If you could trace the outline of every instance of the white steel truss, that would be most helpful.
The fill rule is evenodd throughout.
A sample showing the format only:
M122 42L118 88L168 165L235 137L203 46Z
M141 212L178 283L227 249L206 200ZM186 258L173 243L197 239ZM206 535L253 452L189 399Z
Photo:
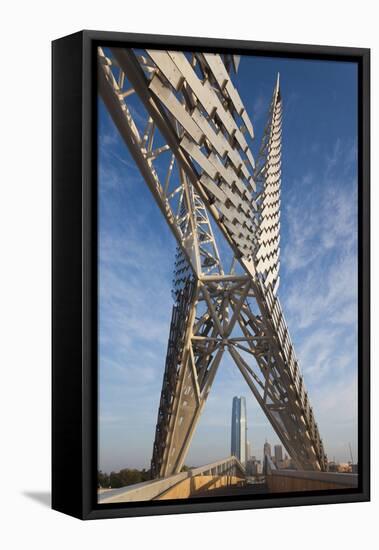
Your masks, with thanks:
M113 120L162 212L178 243L174 272L173 293L174 303L151 467L153 477L163 477L180 471L223 354L229 353L286 449L299 469L326 470L326 457L276 290L279 284L280 194L282 101L278 77L273 95L268 118L256 164L247 141L254 137L253 126L231 77L240 62L236 56L201 53L186 54L182 52L117 48L106 50L98 49L98 83L101 96ZM209 215L233 252L234 258L231 268L225 271L219 254Z
M281 151L282 117L282 104L279 85L279 74L271 102L269 114L257 160L254 176L258 187L261 191L257 201L259 205L259 246L255 257L257 270L266 287L270 285L273 289L275 294L279 284L279 267L280 215Z

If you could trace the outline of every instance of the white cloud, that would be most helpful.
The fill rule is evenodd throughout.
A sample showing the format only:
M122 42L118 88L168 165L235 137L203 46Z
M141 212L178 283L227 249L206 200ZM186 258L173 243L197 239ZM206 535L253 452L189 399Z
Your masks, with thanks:
M282 265L285 283L279 290L283 305L315 415L329 458L335 456L337 460L346 460L348 453L348 443L352 442L353 454L357 444L357 310L358 274L357 251L357 187L355 173L356 149L354 145L337 139L331 152L319 167L320 178L316 178L316 171L309 179L311 185L301 185L301 193L293 196L284 211L283 224L288 233L283 252Z
M308 266L316 260L321 263L323 254L335 248L338 255L341 251L351 250L354 254L357 238L357 217L355 181L349 181L344 185L340 185L336 182L327 181L327 191L320 196L317 187L317 178L307 173L302 181L315 182L308 189L302 184L303 193L299 196L294 197L285 208L283 223L288 227L288 237L283 248L283 268L290 273Z
M101 309L100 308L101 338L117 343L115 350L128 349L133 345L141 347L142 343L166 344L167 342L172 303L171 294L171 259L167 257L167 249L157 247L155 241L151 247L148 240L142 248L140 238L129 237L117 239L109 237L101 239L99 281Z
M119 136L116 128L113 123L109 123L107 126L106 130L100 132L99 137L99 144L101 148L102 152L106 153L110 151L112 146L117 144L119 140ZM110 115L107 115L109 122L111 121Z
M269 106L267 103L267 98L261 95L259 95L256 99L253 104L253 115L252 120L256 121L262 118L268 111Z
M345 460L349 457L348 444L352 443L353 454L357 459L357 442L358 438L357 419L358 396L357 389L357 378L356 373L344 373L339 379L326 385L312 391L312 403L321 434L328 457L331 459L335 456L337 460Z
M328 386L331 380L341 375L341 371L347 370L353 366L357 358L352 351L354 348L354 336L351 342L350 337L342 327L332 328L328 325L324 326L321 325L318 329L311 331L309 335L302 339L301 343L297 346L298 356L306 381L313 386L318 384L323 383L323 387ZM339 353L335 352L338 347Z
M355 323L357 319L357 266L356 257L352 254L347 254L320 267L314 266L302 277L297 276L296 281L291 283L284 297L286 315L291 319L290 325L302 330L316 323L333 323L345 325Z

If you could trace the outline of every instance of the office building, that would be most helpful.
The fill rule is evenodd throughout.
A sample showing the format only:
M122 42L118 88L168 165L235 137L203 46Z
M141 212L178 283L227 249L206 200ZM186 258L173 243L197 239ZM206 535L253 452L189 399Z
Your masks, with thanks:
M247 441L246 454L246 460L248 461L251 457L251 445L250 441Z
M278 468L281 463L282 463L283 459L283 455L282 446L280 445L275 445L274 447L274 451L275 463Z
M266 440L264 444L263 455L263 456L267 456L271 458L271 446Z
M239 397L235 396L233 399L232 412L231 439L231 454L237 457L243 465L246 463L247 456L247 430L246 407L246 401L244 397Z

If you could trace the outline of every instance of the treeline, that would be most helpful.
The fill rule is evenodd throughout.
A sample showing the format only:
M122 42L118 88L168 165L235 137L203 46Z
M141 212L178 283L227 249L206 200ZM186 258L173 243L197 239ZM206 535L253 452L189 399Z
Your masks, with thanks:
M103 489L108 488L118 488L146 481L151 480L151 470L141 469L143 470L125 468L117 472L112 471L110 474L105 473L100 470L98 472L98 487ZM183 465L181 472L187 471L193 467L186 466L188 465Z
M118 488L146 481L151 479L151 475L150 470L141 469L141 470L124 468L117 472L112 471L110 474L105 473L100 470L98 473L98 488Z

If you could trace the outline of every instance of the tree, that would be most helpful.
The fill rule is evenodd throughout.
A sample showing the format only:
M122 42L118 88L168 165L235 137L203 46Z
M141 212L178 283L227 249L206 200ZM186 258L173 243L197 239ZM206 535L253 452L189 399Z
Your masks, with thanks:
M99 488L118 488L143 482L151 479L151 471L144 469L141 470L125 468L118 472L112 471L109 475L98 470L98 484Z
M110 487L113 488L119 488L123 486L119 473L112 471L110 475Z
M101 488L108 488L110 484L110 478L108 474L107 473L103 473L100 469L100 471L98 471L98 487Z

